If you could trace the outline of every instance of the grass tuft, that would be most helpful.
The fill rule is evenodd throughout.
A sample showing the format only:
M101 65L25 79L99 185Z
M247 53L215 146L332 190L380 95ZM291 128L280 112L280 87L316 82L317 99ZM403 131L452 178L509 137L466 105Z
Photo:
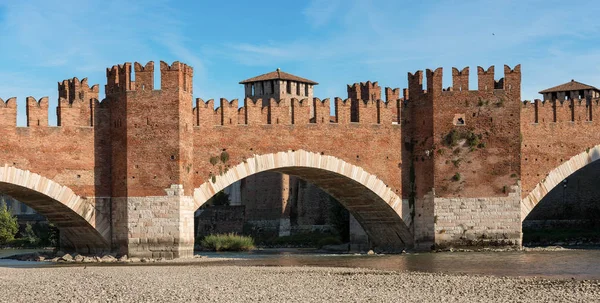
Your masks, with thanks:
M209 250L218 251L246 251L251 250L255 247L254 245L254 241L251 237L238 235L233 233L227 234L221 234L209 235L205 237L201 242L202 247Z

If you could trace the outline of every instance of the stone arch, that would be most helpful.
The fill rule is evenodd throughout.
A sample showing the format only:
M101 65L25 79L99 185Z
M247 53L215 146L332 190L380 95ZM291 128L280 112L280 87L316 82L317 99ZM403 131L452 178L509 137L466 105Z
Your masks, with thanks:
M218 192L237 181L257 173L268 171L273 171L297 176L318 186L342 203L355 217L363 227L369 236L374 247L387 251L399 251L413 246L413 237L406 224L402 219L402 200L393 190L377 177L356 166L335 157L301 150L257 155L231 168L225 173L215 177L214 183L211 179L194 190L194 201L196 210Z
M526 197L521 200L521 221L524 221L527 216L533 209L551 190L565 179L580 169L593 162L600 159L600 145L596 145L596 146L585 151L571 158L548 173L548 175L540 182L536 186Z
M49 221L55 224L61 231L61 245L67 248L82 252L94 252L108 250L110 246L111 231L109 219L96 210L96 201L78 196L69 188L57 183L52 180L26 170L22 170L6 164L0 168L0 192L5 193L24 203L46 217Z

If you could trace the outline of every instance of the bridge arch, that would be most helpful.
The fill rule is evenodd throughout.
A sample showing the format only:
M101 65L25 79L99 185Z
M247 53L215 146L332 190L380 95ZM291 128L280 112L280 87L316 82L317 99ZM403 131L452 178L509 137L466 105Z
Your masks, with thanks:
M353 165L335 157L302 150L256 155L231 168L225 173L204 183L194 190L194 201L196 210L214 195L237 181L257 173L268 171L278 172L299 177L316 185L335 198L349 210L366 231L375 247L387 251L397 251L413 246L413 237L406 224L402 219L402 199L388 186L376 176L369 173L360 167Z
M571 158L548 173L548 175L540 182L534 188L526 197L521 200L521 221L524 221L527 216L548 193L565 179L574 173L591 163L599 159L600 159L600 145L595 146Z
M0 167L0 192L7 194L32 208L57 226L61 232L61 246L81 252L96 252L110 249L111 227L109 218L97 211L96 204L91 200L77 195L69 188L57 183L52 180L26 170L22 170L6 164Z

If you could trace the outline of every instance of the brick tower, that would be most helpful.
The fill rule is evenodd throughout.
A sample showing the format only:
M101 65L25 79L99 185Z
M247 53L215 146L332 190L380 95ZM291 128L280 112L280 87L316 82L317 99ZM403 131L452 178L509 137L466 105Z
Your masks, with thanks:
M520 64L513 69L505 65L504 78L494 81L494 66L488 69L478 68L478 90L469 90L469 67L460 71L454 67L452 76L454 86L444 89L442 85L442 68L426 71L426 90L423 90L423 71L408 74L409 98L402 112L403 162L403 195L411 207L415 245L426 250L431 247L493 245L521 245L520 194L520 135L518 130L520 121L520 87L521 77Z
M121 248L131 255L168 258L189 256L193 253L193 205L192 162L193 138L192 113L189 109L192 103L192 83L193 71L191 67L176 61L171 66L164 62L160 64L161 90L154 90L154 63L150 62L144 66L135 63L136 82L131 80L131 64L127 63L107 69L107 78L106 93L111 115L112 159L112 182L113 246ZM160 143L160 145L148 144L150 142Z

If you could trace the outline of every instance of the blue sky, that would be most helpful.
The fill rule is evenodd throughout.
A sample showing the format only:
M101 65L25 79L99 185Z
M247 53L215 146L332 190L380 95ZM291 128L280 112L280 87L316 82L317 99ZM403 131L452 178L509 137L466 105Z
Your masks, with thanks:
M422 69L444 67L444 86L451 86L451 67L471 66L471 87L476 87L476 67L496 65L496 79L502 77L502 66L522 64L523 80L523 99L539 98L537 91L574 79L584 83L600 86L600 12L600 4L595 1L506 0L478 1L311 0L307 1L136 1L112 0L84 1L0 0L0 98L19 97L19 126L25 123L24 97L50 97L50 124L56 125L57 82L75 76L100 84L102 99L105 80L105 68L122 62L173 61L178 60L192 65L195 69L194 96L207 100L211 98L243 98L243 90L239 81L277 68L319 82L315 90L315 97L346 97L346 84L368 80L379 81L380 86L407 87L407 73Z

